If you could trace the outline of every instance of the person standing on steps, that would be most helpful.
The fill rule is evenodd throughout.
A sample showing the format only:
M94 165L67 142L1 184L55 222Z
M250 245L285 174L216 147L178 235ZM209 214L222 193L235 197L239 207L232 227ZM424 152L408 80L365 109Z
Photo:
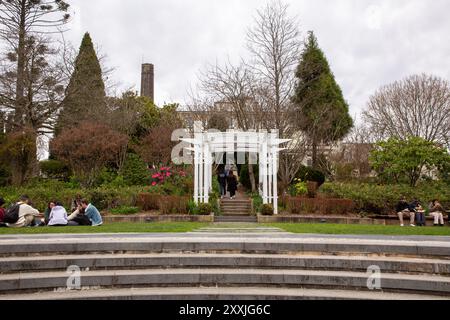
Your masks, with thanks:
M237 181L237 177L235 176L233 171L230 171L230 172L227 178L228 191L230 192L230 198L233 200L235 197L237 189L238 182Z
M221 199L223 199L227 192L227 176L226 176L224 168L219 168L218 171L218 180L220 188L220 193Z

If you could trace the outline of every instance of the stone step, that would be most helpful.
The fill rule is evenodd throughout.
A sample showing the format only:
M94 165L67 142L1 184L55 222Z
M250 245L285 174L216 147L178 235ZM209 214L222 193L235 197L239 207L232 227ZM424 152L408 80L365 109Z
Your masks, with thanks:
M400 272L428 274L450 275L450 260L390 257L341 256L325 255L294 255L272 254L186 254L102 254L80 255L21 257L0 258L0 273L4 274L17 272L42 271L56 270L61 271L66 270L68 266L76 265L83 269L89 268L91 270L134 268L156 268L160 267L181 268L213 267L234 268L252 268L256 267L260 268L309 269L366 271L370 266L377 265L384 272L393 273Z
M251 216L245 215L247 216L241 215L243 216L238 216L234 215L236 216L216 216L214 221L217 223L218 222L239 222L256 223L257 221L257 217Z
M392 255L423 257L438 257L449 260L450 254L450 245L448 241L417 241L395 240L395 238L377 239L345 238L324 238L293 235L289 237L276 238L247 238L243 237L236 239L231 237L209 238L196 237L191 235L170 234L156 237L140 235L133 236L117 234L118 235L88 235L84 236L68 235L57 238L52 236L38 237L20 237L12 236L8 239L3 239L0 243L0 257L20 255L45 255L61 253L68 254L72 253L81 254L96 252L137 252L146 253L157 252L239 252L268 253L293 253L291 254L314 252L335 254Z
M109 270L81 272L81 287L86 288L128 287L145 286L160 286L165 287L178 286L278 286L343 289L360 290L368 291L368 273L359 272L275 269L221 269L174 269L160 270L156 269L134 270ZM395 291L436 294L450 296L450 277L426 275L415 275L382 273L381 286L383 291L395 290ZM68 276L67 272L48 272L38 273L28 273L0 275L0 293L11 293L17 291L25 291L32 290L47 291L67 288Z
M211 233L232 234L238 233L247 234L252 234L256 233L263 234L271 233L271 234L275 233L279 234L281 233L286 234L290 234L280 229L275 229L277 228L272 229L266 228L268 229L260 228L232 228L234 229L226 228L202 228L197 230L193 231L193 233Z
M103 289L83 291L77 290L54 292L45 292L30 294L16 294L0 295L0 300L42 300L52 301L59 300L198 300L211 300L215 301L220 300L295 300L384 300L388 301L393 300L407 301L412 300L450 300L449 296L441 296L418 294L393 293L378 291L365 292L348 290L330 290L295 288L244 287L215 287L211 288L199 287L188 287L178 288L170 287L168 288L142 288L120 289Z

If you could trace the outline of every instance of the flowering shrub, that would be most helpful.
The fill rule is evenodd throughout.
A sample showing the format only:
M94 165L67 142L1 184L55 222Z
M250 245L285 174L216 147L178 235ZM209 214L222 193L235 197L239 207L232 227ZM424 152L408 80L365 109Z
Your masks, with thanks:
M151 175L151 184L149 192L151 193L169 195L178 195L182 196L193 193L193 180L185 171L180 169L176 170L170 167L161 167L155 172Z

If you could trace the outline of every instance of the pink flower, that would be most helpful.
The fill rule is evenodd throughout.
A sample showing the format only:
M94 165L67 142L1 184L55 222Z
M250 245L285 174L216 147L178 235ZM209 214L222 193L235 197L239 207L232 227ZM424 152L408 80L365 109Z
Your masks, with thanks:
M169 173L168 171L166 174L167 177L170 177L171 175L170 171Z
M159 174L155 174L151 177L154 179L158 178L159 176Z
M153 181L152 186L156 186L157 184L158 183L154 182Z

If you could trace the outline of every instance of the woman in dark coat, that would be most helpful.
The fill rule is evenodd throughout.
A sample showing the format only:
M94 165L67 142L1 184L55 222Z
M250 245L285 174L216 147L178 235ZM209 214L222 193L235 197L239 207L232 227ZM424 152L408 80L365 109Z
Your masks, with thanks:
M237 183L237 178L231 170L227 178L228 191L230 192L230 198L233 199L234 199L236 194L238 182Z

